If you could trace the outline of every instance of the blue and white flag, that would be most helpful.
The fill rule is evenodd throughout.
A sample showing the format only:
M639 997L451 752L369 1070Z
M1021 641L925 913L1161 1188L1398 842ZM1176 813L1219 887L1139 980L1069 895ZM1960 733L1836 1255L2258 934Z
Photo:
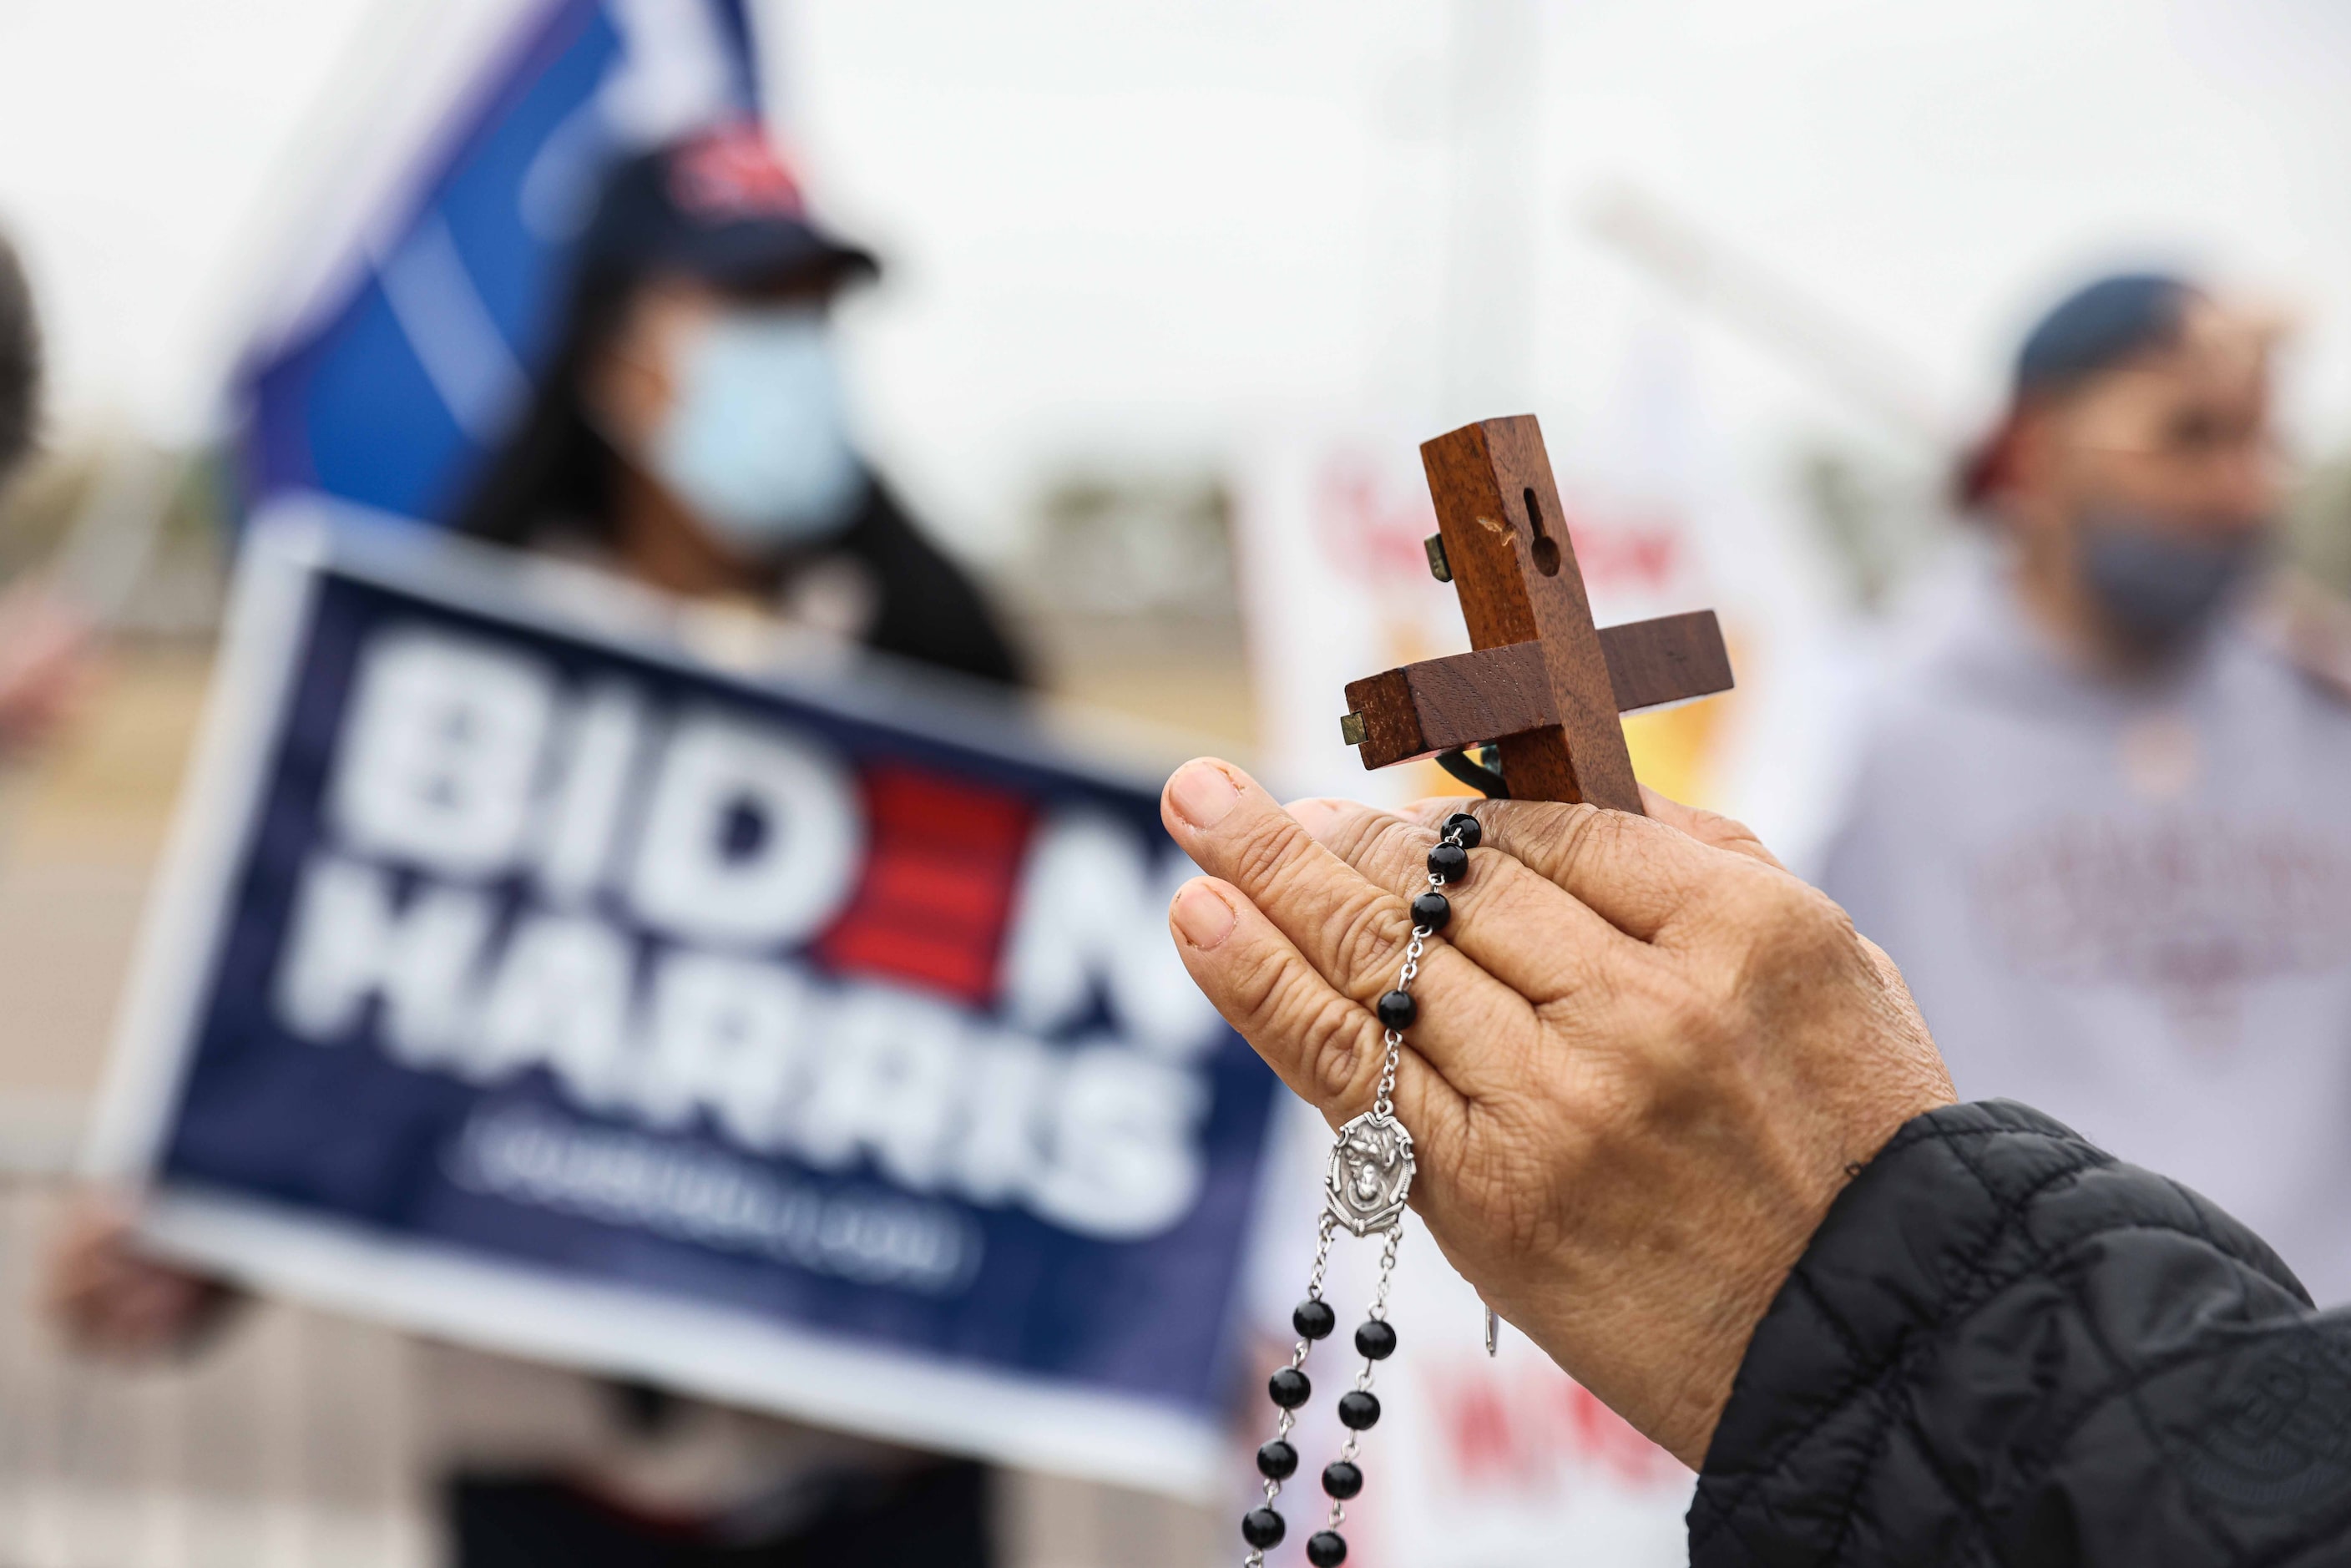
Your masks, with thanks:
M742 0L532 0L441 124L431 127L349 235L305 236L304 246L334 247L250 350L232 388L244 501L251 512L290 492L313 491L402 517L445 520L522 408L552 327L566 252L587 216L602 170L619 155L757 110L753 53Z
M357 537L262 522L248 543L208 727L127 1006L97 1142L101 1169L152 1186L145 1230L155 1246L263 1287L493 1348L570 1362L914 1444L1201 1496L1215 1486L1240 1262L1254 1211L1275 1080L1191 985L1165 930L1166 900L1192 868L1160 826L1155 781L1076 760L1011 708L852 668L815 687L728 677L652 630L667 612L612 584L589 619L548 596L565 570L410 532Z

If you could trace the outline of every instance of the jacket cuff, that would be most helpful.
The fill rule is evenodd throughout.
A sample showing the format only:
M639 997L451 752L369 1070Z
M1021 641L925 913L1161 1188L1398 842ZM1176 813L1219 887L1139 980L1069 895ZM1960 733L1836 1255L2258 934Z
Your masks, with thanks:
M2112 1473L2146 1441L2132 1437L2080 1476L2052 1471L2053 1448L2136 1378L2215 1340L2218 1324L2250 1330L2305 1312L2309 1299L2273 1250L2223 1213L2171 1182L2118 1162L2051 1118L2020 1104L1999 1101L1942 1108L1908 1122L1838 1197L1753 1334L1709 1448L1688 1519L1693 1568L1910 1560L2010 1523L2039 1541L2053 1519L2114 1513L2099 1526L2118 1538L2148 1536L2150 1498L2143 1488L2116 1486Z
M1896 1375L1905 1344L1931 1336L2001 1268L1995 1253L2018 1241L2012 1221L2034 1194L2113 1159L2053 1119L2012 1101L1945 1106L1907 1122L1838 1197L1753 1334L1708 1449L1688 1519L1692 1563L1823 1561L1844 1533L1845 1515L1885 1445L1881 1387ZM1996 1160L1980 1158L1986 1139L2006 1143Z

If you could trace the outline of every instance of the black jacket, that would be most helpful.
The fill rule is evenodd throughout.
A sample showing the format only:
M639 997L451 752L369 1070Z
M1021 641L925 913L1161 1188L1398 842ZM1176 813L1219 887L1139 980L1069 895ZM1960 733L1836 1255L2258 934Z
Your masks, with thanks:
M2272 1249L2214 1206L2167 1179L2116 1161L2044 1115L2009 1102L1949 1107L1911 1122L1840 1196L1753 1337L1707 1458L1688 1520L1692 1568L1796 1564L2351 1564L2351 1308L2321 1313Z
M858 559L871 573L880 595L874 620L866 635L868 644L879 650L971 676L1022 687L1030 683L1026 661L973 579L922 534L890 491L878 478L869 487L867 503L852 527L831 547L833 552Z

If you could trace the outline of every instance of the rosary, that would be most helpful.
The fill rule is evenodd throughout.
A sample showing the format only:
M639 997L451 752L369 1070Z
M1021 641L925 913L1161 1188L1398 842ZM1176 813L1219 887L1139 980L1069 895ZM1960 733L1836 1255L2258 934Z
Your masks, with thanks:
M1375 1005L1384 1031L1384 1058L1373 1107L1342 1126L1331 1159L1315 1256L1304 1301L1292 1312L1292 1326L1300 1336L1288 1364L1269 1379L1268 1393L1279 1411L1274 1436L1255 1455L1266 1502L1244 1516L1245 1568L1262 1568L1265 1552L1283 1541L1288 1526L1273 1504L1300 1463L1297 1450L1288 1438L1312 1388L1304 1366L1314 1343L1331 1335L1338 1320L1322 1293L1333 1236L1342 1225L1358 1237L1384 1235L1374 1301L1353 1337L1355 1349L1365 1359L1351 1390L1341 1396L1336 1413L1349 1435L1338 1458L1322 1470L1322 1487L1331 1500L1327 1527L1310 1537L1305 1551L1313 1568L1335 1568L1348 1554L1340 1529L1348 1501L1360 1494L1364 1479L1357 1461L1363 1435L1381 1417L1380 1401L1371 1390L1374 1366L1395 1351L1398 1336L1386 1320L1387 1301L1415 1163L1410 1134L1394 1116L1393 1095L1405 1030L1416 1020L1418 1007L1410 992L1427 939L1445 927L1452 914L1444 888L1463 879L1482 830L1474 816L1458 811L1447 818L1426 861L1428 888L1411 902L1412 933L1397 983ZM1488 1309L1485 1337L1489 1356L1496 1348L1497 1321Z
M1449 773L1490 796L1591 803L1639 815L1645 809L1617 714L1722 691L1733 685L1728 653L1710 610L1602 628L1594 624L1548 458L1534 418L1521 416L1468 424L1420 447L1440 531L1424 543L1432 576L1455 587L1473 651L1388 670L1350 684L1341 733L1368 769L1433 755ZM1274 1502L1300 1463L1289 1437L1312 1390L1304 1367L1312 1345L1336 1328L1322 1289L1335 1229L1384 1237L1375 1295L1353 1342L1364 1363L1336 1410L1349 1437L1321 1479L1331 1502L1327 1526L1308 1539L1306 1558L1317 1568L1345 1562L1344 1505L1361 1493L1360 1439L1382 1414L1372 1376L1398 1343L1385 1312L1414 1164L1412 1138L1394 1116L1393 1094L1404 1034L1418 1013L1411 990L1427 939L1445 928L1453 912L1443 889L1463 879L1482 829L1470 814L1448 815L1426 860L1428 888L1411 900L1412 934L1397 983L1376 1002L1386 1054L1373 1108L1342 1126L1332 1154L1308 1295L1291 1315L1299 1338L1289 1364L1272 1374L1267 1389L1279 1412L1274 1437L1256 1453L1266 1503L1244 1516L1245 1568L1259 1568L1287 1531ZM1486 1349L1496 1351L1497 1320L1486 1312Z

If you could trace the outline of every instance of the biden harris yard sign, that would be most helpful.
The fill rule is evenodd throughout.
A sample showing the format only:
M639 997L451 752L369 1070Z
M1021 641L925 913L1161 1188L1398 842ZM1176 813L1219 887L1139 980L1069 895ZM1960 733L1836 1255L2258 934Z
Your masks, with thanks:
M1257 1187L1273 1080L1193 989L1165 936L1165 902L1190 868L1160 827L1153 786L1058 758L1012 708L974 693L952 701L867 671L791 689L719 674L650 630L619 637L558 610L523 568L466 547L280 524L251 541L205 739L127 1008L99 1143L100 1165L154 1183L148 1228L158 1246L262 1285L493 1347L556 1358L918 1444L1188 1492L1212 1488L1236 1278Z

